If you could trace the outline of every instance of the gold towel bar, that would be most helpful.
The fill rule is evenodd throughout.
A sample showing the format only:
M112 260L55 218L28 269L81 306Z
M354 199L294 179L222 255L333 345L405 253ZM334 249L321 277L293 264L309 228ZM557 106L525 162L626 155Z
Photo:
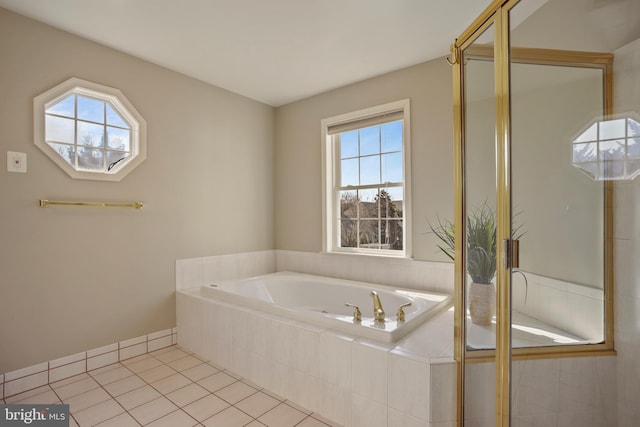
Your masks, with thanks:
M130 207L138 209L142 209L144 204L140 202L128 203L119 203L97 202L81 202L59 201L53 201L42 199L38 202L41 207L45 207L51 205L81 206L109 207Z

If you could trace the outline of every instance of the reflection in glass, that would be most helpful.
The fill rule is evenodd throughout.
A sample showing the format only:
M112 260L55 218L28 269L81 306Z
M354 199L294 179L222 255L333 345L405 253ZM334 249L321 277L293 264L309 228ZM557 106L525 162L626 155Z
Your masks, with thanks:
M635 138L640 132L640 123L631 117L610 120L598 121L589 126L587 130L576 137L572 142L573 160L573 165L584 172L595 180L633 180L640 172L637 167L637 161L640 156L639 138Z

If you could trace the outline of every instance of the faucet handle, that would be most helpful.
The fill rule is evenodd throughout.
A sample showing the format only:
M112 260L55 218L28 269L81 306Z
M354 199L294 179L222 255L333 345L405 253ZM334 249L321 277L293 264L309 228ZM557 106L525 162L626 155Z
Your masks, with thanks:
M397 320L400 321L405 321L405 315L404 308L412 305L412 303L410 302L408 303L402 304L399 308L397 312Z
M353 314L353 320L358 322L361 321L362 316L359 307L356 305L348 303L345 303L345 306L350 307L351 307L354 309Z

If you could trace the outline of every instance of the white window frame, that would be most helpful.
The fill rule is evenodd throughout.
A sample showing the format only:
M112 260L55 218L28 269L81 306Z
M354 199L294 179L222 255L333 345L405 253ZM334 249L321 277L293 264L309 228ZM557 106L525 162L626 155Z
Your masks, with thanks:
M411 178L410 109L410 99L402 100L335 116L321 120L321 135L322 147L321 151L322 167L323 248L323 252L358 254L378 256L401 257L410 258L412 249L411 236ZM340 228L338 222L340 204L336 182L336 170L334 166L336 162L336 155L333 142L333 136L329 134L329 129L335 126L371 118L398 111L402 111L403 121L403 215L403 250L394 250L355 248L345 248L340 246Z
M34 98L34 143L52 160L72 178L107 181L120 181L146 159L146 121L124 95L120 90L92 82L72 77ZM71 165L47 143L45 127L46 119L46 109L72 94L96 99L107 102L113 107L130 126L130 155L116 168L111 171L97 172L76 169ZM78 121L77 116L74 120Z

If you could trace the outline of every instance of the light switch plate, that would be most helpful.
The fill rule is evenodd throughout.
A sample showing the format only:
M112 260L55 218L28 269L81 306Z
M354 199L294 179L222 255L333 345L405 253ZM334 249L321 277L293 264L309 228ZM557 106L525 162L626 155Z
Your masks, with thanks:
M27 157L26 153L7 151L7 170L10 172L18 172L27 173Z

